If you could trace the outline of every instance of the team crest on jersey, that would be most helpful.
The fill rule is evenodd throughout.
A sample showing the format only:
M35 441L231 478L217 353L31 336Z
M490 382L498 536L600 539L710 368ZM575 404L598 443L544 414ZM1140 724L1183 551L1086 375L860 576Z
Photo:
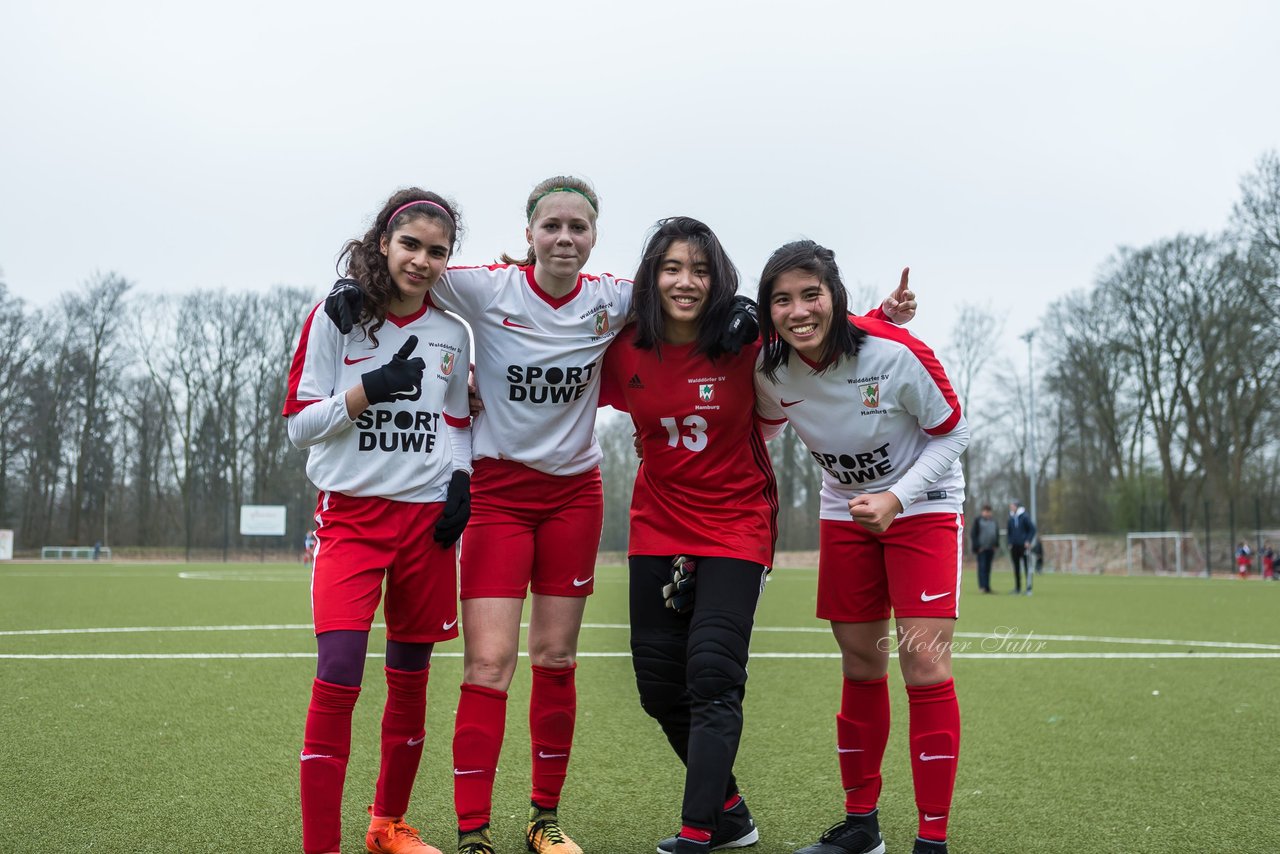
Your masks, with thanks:
M712 401L714 394L714 385L709 383L699 385L699 397L704 403Z
M879 383L874 383L861 386L862 402L864 407L873 408L879 406L880 394L880 390Z
M456 359L455 353L447 351L442 352L440 367L441 373L446 376L451 375Z
M603 335L608 331L609 327L608 317L606 311L602 310L595 314L594 319L594 325L595 335L599 336Z

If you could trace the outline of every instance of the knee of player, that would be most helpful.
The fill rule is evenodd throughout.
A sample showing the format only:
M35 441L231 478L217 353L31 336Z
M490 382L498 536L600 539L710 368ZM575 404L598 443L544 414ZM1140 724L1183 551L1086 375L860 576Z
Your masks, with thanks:
M466 662L464 677L464 682L501 691L506 691L512 680L516 663L514 658L507 659L500 657L478 657Z
M686 689L683 683L666 680L643 680L638 674L637 685L642 709L651 717L662 719L673 710L687 704L688 700Z
M633 644L633 664L637 687L642 707L651 716L660 717L668 711L686 701L686 672L683 649L678 650L680 654L678 659L669 654L670 651L660 646L656 647L645 644Z
M704 699L710 699L736 691L745 684L747 674L744 665L722 649L708 647L695 649L689 657L687 682L689 691L695 696Z
M952 670L949 656L937 655L904 653L900 651L899 662L904 681L907 685L930 685L940 683L952 677Z

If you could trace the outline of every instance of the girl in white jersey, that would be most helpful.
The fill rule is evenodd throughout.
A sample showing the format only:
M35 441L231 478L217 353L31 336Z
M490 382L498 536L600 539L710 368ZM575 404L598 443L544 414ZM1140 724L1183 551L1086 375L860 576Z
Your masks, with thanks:
M312 310L305 321L292 364L284 412L293 444L309 449L307 474L319 490L311 593L318 654L300 761L304 853L323 854L340 850L342 792L350 747L352 712L360 691L370 627L385 582L387 700L381 728L381 763L366 841L367 850L384 854L440 854L403 821L423 750L427 678L433 643L457 637L455 546L469 514L470 425L466 390L469 343L464 324L424 302L444 272L459 232L456 210L441 196L414 188L398 192L387 201L363 239L350 241L343 250L349 285L364 292L362 321L342 333Z
M876 821L881 762L889 731L887 623L892 612L897 624L899 661L909 698L909 740L919 822L914 854L943 853L959 748L960 721L950 663L950 648L958 606L962 531L963 480L958 459L968 441L968 430L952 387L932 352L910 334L884 321L848 315L846 294L831 250L804 240L777 249L764 267L758 292L763 347L756 375L759 417L776 432L789 421L823 470L817 616L829 620L842 655L843 697L837 720L837 748L847 816L798 854L883 854L885 847Z
M569 759L576 716L574 671L585 597L592 592L603 510L599 465L602 455L593 434L604 351L620 331L632 307L630 281L581 273L595 243L599 199L583 180L560 175L537 184L526 203L528 255L486 267L452 268L432 292L432 302L461 315L471 324L476 346L475 373L485 408L476 418L474 442L473 518L462 548L461 589L464 644L464 676L454 738L455 807L458 815L459 853L492 854L490 823L493 782L505 730L507 692L516 668L523 598L532 594L528 636L532 680L529 719L532 748L532 792L526 838L530 850L544 854L581 854L581 848L560 829L557 811ZM331 316L340 325L352 295L334 288Z
M601 400L631 414L644 459L637 473L630 517L629 551L632 660L642 707L655 719L686 768L681 832L657 843L658 854L694 854L752 845L760 836L732 772L743 724L742 709L753 617L773 555L777 501L772 466L755 413L754 369L760 345L755 339L735 353L720 342L735 306L739 275L714 233L702 221L674 216L656 224L634 279L635 320L607 352ZM905 280L873 315L905 324L914 313L915 303Z

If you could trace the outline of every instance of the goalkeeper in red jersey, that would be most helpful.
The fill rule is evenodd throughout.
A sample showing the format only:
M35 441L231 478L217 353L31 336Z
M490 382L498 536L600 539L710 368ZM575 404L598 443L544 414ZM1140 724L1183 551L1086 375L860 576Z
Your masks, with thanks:
M756 329L754 304L736 294L739 274L708 226L686 216L659 221L647 244L634 280L634 321L606 352L601 401L631 413L643 458L636 477L631 510L629 546L631 649L642 706L657 722L686 768L680 833L658 843L658 852L688 854L751 845L759 834L732 772L743 725L742 706L753 617L772 558L776 532L777 497L770 459L754 413L753 371L760 343L734 347L745 326ZM904 322L915 310L908 294L885 301Z

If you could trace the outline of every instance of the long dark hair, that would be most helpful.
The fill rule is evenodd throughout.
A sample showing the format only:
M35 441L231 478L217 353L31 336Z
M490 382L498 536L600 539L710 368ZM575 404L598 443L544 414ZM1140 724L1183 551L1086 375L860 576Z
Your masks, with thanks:
M691 217L677 216L658 221L648 240L634 278L633 296L636 330L634 346L643 349L661 348L664 337L666 321L658 288L658 280L663 259L673 244L683 242L704 258L708 268L709 284L706 306L699 318L695 352L714 359L724 352L718 341L728 321L731 305L739 284L739 272L726 253L717 237L707 225Z
M375 333L384 325L391 300L398 292L380 245L384 236L389 238L395 229L419 218L438 221L445 226L449 235L451 256L458 247L462 228L457 205L436 193L414 187L397 191L383 205L370 228L361 239L350 239L344 246L337 260L338 273L358 281L364 292L364 304L360 322L376 343ZM399 210L412 202L427 202L418 204ZM388 220L395 214L393 222Z
M542 198L552 192L568 192L575 193L585 198L592 208L591 223L594 229L600 206L599 198L590 183L578 177L561 175L548 178L538 183L529 194L525 206L526 221L531 224L538 205ZM536 262L534 247L530 245L524 258L503 253L500 258L500 263L533 266Z
M775 380L777 370L790 359L791 347L779 335L772 322L771 309L773 288L778 278L785 273L798 270L815 276L831 292L832 314L829 329L820 354L818 373L827 370L842 357L853 357L857 353L866 334L849 320L847 293L832 251L811 240L802 240L786 244L773 252L762 271L757 296L759 319L763 344L762 372L770 381Z

